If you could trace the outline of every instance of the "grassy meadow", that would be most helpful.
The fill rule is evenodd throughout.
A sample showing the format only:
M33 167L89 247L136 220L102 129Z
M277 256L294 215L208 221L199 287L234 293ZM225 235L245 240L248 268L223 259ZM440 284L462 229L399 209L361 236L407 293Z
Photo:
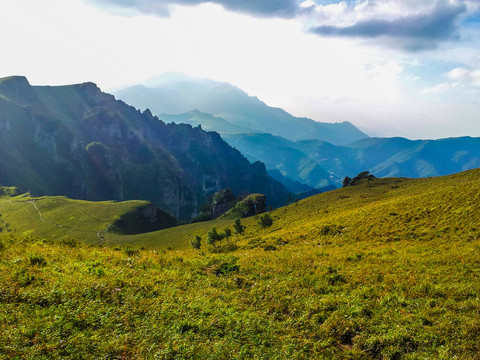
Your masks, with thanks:
M40 359L61 358L86 359L480 359L480 169L445 177L421 179L376 179L357 186L324 193L270 212L273 225L264 229L255 217L241 220L246 232L235 235L232 219L192 224L145 234L124 236L104 232L104 244L95 235L124 210L107 210L119 206L133 206L121 203L84 204L81 212L64 197L56 206L36 201L44 219L57 224L44 223L27 197L3 197L0 201L0 320L0 359ZM206 245L207 233L213 226L222 231L229 226L234 234L214 247ZM197 251L189 245L195 235L202 236L202 247ZM85 232L66 232L65 225Z

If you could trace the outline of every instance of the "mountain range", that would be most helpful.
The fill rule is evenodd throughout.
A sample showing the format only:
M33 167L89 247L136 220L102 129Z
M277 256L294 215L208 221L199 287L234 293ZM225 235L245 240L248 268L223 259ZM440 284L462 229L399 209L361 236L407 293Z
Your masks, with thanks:
M268 204L275 206L282 205L291 195L283 185L269 177L264 164L257 162L252 164L237 150L225 143L217 133L204 131L200 128L184 124L167 124L156 117L148 110L142 112L103 92L93 83L62 86L31 86L25 77L16 76L0 79L0 184L7 186L16 186L22 191L31 191L33 195L63 195L78 199L97 200L123 200L138 199L150 201L181 219L189 219L198 214L199 206L206 201L208 196L223 188L230 188L236 196L258 193L266 194Z
M467 137L436 140L410 140L403 138L370 138L348 122L333 124L316 122L309 119L295 117L280 109L270 107L255 97L248 96L244 91L229 84L205 79L192 78L182 74L166 74L144 83L117 91L116 95L140 108L151 108L165 122L184 123L219 132L224 140L236 148L251 161L260 161L265 163L270 175L282 183L292 192L297 192L341 186L344 176L351 176L363 171L369 171L376 176L425 177L451 174L480 166L480 139Z
M480 167L480 138L465 137L433 140L410 140L403 138L366 138L343 146L339 146L317 140L304 140L295 142L268 134L240 134L236 135L223 135L226 141L239 150L251 161L261 160L265 163L268 169L275 169L281 172L284 178L306 184L315 188L331 185L340 186L343 178L366 170L378 177L411 177L415 178L446 175ZM288 183L279 178L287 187Z
M270 133L290 140L315 139L326 141L335 144L346 144L364 138L369 137L349 122L335 123L318 122L311 119L296 117L279 108L270 107L256 97L250 96L242 90L228 83L217 82L207 79L195 78L182 74L171 73L162 75L145 83L112 92L117 97L140 109L148 108L155 114L166 121L189 123L195 126L201 124L204 129L217 131L221 134L250 133ZM178 115L172 117L167 114Z

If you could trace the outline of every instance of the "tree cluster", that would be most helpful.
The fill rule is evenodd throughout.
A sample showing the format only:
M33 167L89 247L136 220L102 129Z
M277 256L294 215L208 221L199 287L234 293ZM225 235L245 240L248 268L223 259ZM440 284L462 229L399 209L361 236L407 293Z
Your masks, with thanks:
M224 231L219 233L215 227L213 227L207 234L207 244L215 246L216 243L221 241L224 239L228 239L232 234L232 230L231 232L230 228L226 228Z
M344 178L342 184L344 188L346 187L353 186L357 185L359 181L364 180L371 180L375 178L375 176L368 171L365 171L360 173L356 176L353 179L347 176Z

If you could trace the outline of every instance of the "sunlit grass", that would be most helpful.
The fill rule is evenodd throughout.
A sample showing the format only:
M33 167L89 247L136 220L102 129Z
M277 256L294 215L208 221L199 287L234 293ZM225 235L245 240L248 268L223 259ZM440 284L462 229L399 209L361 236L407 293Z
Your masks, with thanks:
M476 170L445 178L413 180L399 179L379 180L313 197L272 212L273 226L262 229L255 218L242 219L246 233L223 241L220 247L231 242L237 244L238 250L214 254L206 247L206 233L214 226L220 231L229 226L233 231L233 220L194 224L148 234L117 238L123 245L101 246L65 241L43 240L13 231L2 233L0 254L0 358L70 358L249 359L253 358L280 359L480 359L480 171ZM196 234L202 237L201 250L190 248L190 240ZM2 206L0 220L8 216Z

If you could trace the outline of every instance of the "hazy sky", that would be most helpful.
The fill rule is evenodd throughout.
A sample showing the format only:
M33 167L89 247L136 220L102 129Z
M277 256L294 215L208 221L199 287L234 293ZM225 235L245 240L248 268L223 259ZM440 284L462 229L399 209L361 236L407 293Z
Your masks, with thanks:
M232 83L273 106L281 107L297 116L307 116L319 121L334 122L347 120L374 134L415 138L432 138L469 135L480 136L480 0L474 0L245 0L104 0L0 0L0 28L1 36L0 76L26 75L32 84L64 84L93 81L106 91L141 82L160 73L175 71Z

